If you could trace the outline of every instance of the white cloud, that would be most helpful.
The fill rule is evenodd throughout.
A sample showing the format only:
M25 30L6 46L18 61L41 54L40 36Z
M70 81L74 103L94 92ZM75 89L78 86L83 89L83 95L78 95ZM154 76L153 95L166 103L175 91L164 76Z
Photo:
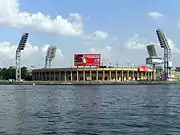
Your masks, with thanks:
M180 28L180 21L177 22L177 27Z
M101 59L104 65L105 64L109 64L110 61L113 55L112 48L111 46L107 46L102 49L92 48L89 49L90 54L91 53L97 53L101 54Z
M22 54L21 61L22 65L27 66L44 67L44 64L46 51L49 46L48 44L43 46L32 45L29 43L28 42L25 48L23 52L22 50ZM14 65L15 67L15 54L17 46L12 44L8 42L0 42L0 54L1 62L0 60L1 67ZM64 59L64 57L60 49L58 48L57 50L55 59L52 62L52 66L58 66L59 62Z
M98 53L102 54L102 58L101 56L104 65L109 65L110 61L112 65L112 66L116 66L117 60L119 65L120 66L128 66L128 62L131 65L138 66L144 64L146 64L146 57L148 57L148 53L146 47L149 44L154 44L156 48L157 54L159 56L163 56L163 50L161 49L159 44L157 40L157 42L150 42L147 40L138 36L138 34L136 34L128 40L125 45L126 49L120 52L116 51L113 50L111 46L107 46L101 49L97 49L97 47L90 48L89 51L91 53ZM171 39L167 38L168 42L172 49L172 58L173 66L177 66L179 63L180 55L180 49L178 49L172 41Z
M63 17L59 15L54 18L52 18L48 15L45 15L39 12L34 14L27 12L21 12L19 8L19 0L0 0L0 25L5 26L17 27L22 28L26 28L33 31L45 33L49 34L53 34L57 35L61 34L72 35L81 35L83 32L83 28L82 17L77 13L71 13L69 16L69 18L63 18Z
M108 37L108 33L107 32L98 31L94 32L91 36L90 35L91 39L106 39Z
M115 36L111 36L106 32L98 30L99 31L96 31L90 34L91 35L86 38L93 41L105 40L104 41L106 40L107 41L116 41L119 39Z
M180 49L176 47L176 46L171 39L167 38L168 43L171 49L172 49L172 53L180 53Z
M148 15L149 16L153 18L154 19L159 19L160 17L164 17L164 15L158 12L149 12Z
M160 47L159 41L155 42L150 41L152 42L150 42L146 40L143 38L142 38L138 36L140 35L136 34L130 38L126 41L124 46L126 46L124 47L130 50L146 50L146 46L150 44L154 44L156 47L158 53L162 52L162 49ZM176 47L176 46L170 38L167 38L168 43L172 51L173 56L175 54L176 54L180 53L180 49Z
M141 49L145 49L146 45L144 42L143 44L141 40L143 39L140 39L138 34L136 34L134 35L125 42L125 47L129 49L137 50Z
M59 15L55 17L54 18L49 15L42 14L41 12L35 13L30 13L26 11L20 11L20 4L19 0L0 0L0 26L9 27L13 27L22 28L27 30L31 32L37 32L42 34L46 34L56 36L66 35L67 36L77 36L84 37L86 40L90 37L84 32L83 28L84 26L83 22L83 18L80 14L76 13L71 13L70 12L69 17L65 18ZM100 39L104 39L108 38L108 36L107 32L97 31L92 34L93 38Z

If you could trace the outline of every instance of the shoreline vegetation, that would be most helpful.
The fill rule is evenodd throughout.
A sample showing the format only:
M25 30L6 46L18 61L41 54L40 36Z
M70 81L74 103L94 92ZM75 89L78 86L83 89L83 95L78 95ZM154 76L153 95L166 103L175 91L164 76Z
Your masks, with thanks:
M80 82L75 81L71 82L69 81L64 82L63 80L63 82L59 81L30 81L14 82L4 81L0 81L0 85L155 85L172 84L180 84L180 81L129 81L125 82L111 81L78 81Z

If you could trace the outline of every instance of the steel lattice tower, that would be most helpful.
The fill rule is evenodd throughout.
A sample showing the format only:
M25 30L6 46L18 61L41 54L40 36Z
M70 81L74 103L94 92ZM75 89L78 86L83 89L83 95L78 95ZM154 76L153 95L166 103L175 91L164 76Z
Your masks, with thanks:
M45 67L46 69L49 62L49 68L51 68L51 63L54 58L55 58L57 47L55 46L49 46L46 53L45 60Z
M147 47L147 51L149 55L148 59L147 57L146 60L146 64L151 65L152 65L153 71L153 80L156 80L157 78L156 65L162 64L162 58L157 56L157 51L156 53L155 45L151 44L146 46Z
M171 69L172 65L171 61L172 63L171 58L171 49L168 43L163 31L159 29L156 30L157 35L161 48L165 49L164 50L164 79L167 80L168 80L168 79L171 75Z
M29 34L28 33L24 33L22 36L16 51L16 81L20 81L21 79L21 62L20 64L21 56L21 51L24 50L28 37Z

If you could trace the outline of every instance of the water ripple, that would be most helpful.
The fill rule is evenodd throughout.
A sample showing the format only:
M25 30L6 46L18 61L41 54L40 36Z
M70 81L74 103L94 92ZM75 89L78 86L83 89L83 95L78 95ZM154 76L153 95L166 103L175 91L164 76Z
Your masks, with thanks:
M180 85L161 85L123 86L68 86L19 86L0 86L0 134L5 135L80 135L135 135L180 135Z

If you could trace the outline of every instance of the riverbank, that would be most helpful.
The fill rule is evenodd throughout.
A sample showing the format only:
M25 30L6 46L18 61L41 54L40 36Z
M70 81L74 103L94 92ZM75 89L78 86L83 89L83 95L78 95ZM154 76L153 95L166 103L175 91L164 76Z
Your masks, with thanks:
M68 82L54 81L30 81L14 82L2 81L1 80L0 85L152 85L169 84L180 84L180 81L129 81L125 82L111 81L81 81L77 82L77 81L70 82L66 81Z

